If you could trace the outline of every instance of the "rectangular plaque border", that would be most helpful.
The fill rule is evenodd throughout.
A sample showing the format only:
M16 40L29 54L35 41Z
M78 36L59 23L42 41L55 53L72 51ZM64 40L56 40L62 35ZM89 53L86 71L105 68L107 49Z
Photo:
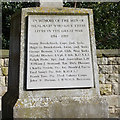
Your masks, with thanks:
M93 87L74 87L76 86L72 87L67 87L63 88L65 87L53 88L35 88L37 89L33 88L34 89L27 88L27 70L26 68L25 70L25 74L26 72L25 77L25 84L24 82L25 86L25 90L29 91L30 90L53 90L57 89L55 90L68 89L85 89L94 88L95 87L94 72L93 60L92 49L91 39L90 28L89 14L88 13L82 14L37 14L39 13L35 14L34 14L30 12L30 14L29 12L27 17L26 18L26 26L27 24L26 29L27 27L26 31L27 35L26 33L26 58L25 56L26 60L25 58L26 62L25 61L26 65L25 65L27 69L27 58L28 54L27 55L28 51L27 47L28 39L28 16L30 15L59 15L63 16L72 15L78 16L87 15L88 19L88 23L89 33L90 38L89 36L90 42L90 46L91 54L92 66L93 74L92 72L93 76Z

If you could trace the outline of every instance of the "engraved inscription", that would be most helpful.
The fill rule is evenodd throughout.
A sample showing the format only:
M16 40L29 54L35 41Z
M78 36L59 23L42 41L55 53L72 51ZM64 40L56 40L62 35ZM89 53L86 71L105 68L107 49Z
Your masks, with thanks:
M36 89L57 88L70 88L89 87L93 87L93 70L91 52L90 40L89 31L88 16L86 15L78 15L80 16L70 15L63 16L57 15L30 15L28 19L28 34L27 63L27 89Z

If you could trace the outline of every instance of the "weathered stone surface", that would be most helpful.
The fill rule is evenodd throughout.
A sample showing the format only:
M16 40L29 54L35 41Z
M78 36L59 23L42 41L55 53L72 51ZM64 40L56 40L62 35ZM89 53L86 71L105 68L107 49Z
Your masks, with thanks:
M3 86L5 86L5 76L0 76L0 87Z
M119 84L120 81L119 80L120 74L105 74L105 79L106 83L114 83L118 82Z
M97 52L97 56L100 57L105 57L103 56L110 57L116 57L114 56L119 57L120 55L120 49L109 49L99 50L98 48Z
M4 66L4 59L0 59L0 67Z
M115 108L116 117L117 115L119 119L120 117L120 106L119 108Z
M0 50L0 58L8 58L9 56L9 50L2 50L4 49Z
M2 69L0 67L0 76L4 75L2 73Z
M104 82L105 84L105 75L103 74L99 74L99 82L103 84Z
M112 83L111 79L111 75L110 77L111 74L104 74L105 76L105 83L108 83L106 84L111 83Z
M4 67L0 68L2 69L2 74L6 76L8 75L8 67Z
M8 67L9 61L9 59L7 57L4 61L5 67Z
M2 96L6 93L7 89L7 87L2 87L4 86L0 87L0 96Z
M108 64L118 64L118 59L115 58L117 57L108 57Z
M110 65L99 65L99 73L102 74L112 74L112 70L113 68L112 67L114 66Z
M111 106L120 107L120 96L116 95L111 95L109 96L103 96L103 98L105 98L107 100L108 104L108 106Z
M40 0L40 4L41 2L40 6L43 7L59 7L57 8L62 7L63 7L63 1L61 0L50 0L52 1L48 0Z
M116 57L117 64L120 65L120 57Z
M118 74L119 73L118 70L118 65L113 65L113 73Z
M69 98L65 98L57 101L55 100L46 101L44 102L44 106L35 107L35 101L30 108L28 105L29 104L30 104L27 99L25 100L24 101L24 102L19 99L16 104L16 108L14 110L14 117L17 118L26 118L30 117L35 118L61 118L62 115L62 118L106 118L108 116L106 104L105 100L101 98L96 98L87 100L87 101L83 98L78 98L78 101L77 99ZM30 97L29 100L29 101L33 101L33 99L30 100ZM36 101L39 102L41 101ZM38 112L41 111L40 113Z
M111 95L112 93L112 85L110 84L100 84L100 91L101 95Z
M118 65L118 74L120 74L120 65Z
M115 106L110 106L109 109L109 113L111 114L115 113Z
M97 63L100 64L108 64L108 59L105 57L101 57L103 58L97 58Z
M116 83L114 83L113 86L113 91L115 95L120 95L120 90L119 92L120 88L120 84Z

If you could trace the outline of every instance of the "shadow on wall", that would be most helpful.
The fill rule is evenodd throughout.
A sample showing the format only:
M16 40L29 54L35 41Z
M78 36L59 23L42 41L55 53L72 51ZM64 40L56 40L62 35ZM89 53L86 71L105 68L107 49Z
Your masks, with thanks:
M11 119L13 119L13 108L18 98L18 93L17 95L14 91L13 93L8 92L3 96L2 101L2 120Z
M19 74L20 58L20 35L21 27L20 29L21 23L21 14L19 13L15 15L14 16L11 21L12 21L11 26L10 40L10 44L9 59L8 81L8 92L6 93L5 94L2 98L2 119L4 120L9 119L13 119L13 108L18 98L19 94Z

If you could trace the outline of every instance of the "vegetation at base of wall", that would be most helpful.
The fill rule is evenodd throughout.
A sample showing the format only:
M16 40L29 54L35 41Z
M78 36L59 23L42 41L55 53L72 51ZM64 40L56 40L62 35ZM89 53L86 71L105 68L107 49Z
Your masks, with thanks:
M98 49L119 49L120 44L119 39L118 33L120 33L119 25L119 21L118 21L120 16L119 12L120 8L120 4L116 2L117 3L113 3L105 2L107 3L102 2L98 2L94 3L90 2L77 2L76 7L79 8L89 8L93 9L94 15L95 31L96 45ZM35 2L34 3L28 2L3 2L2 5L2 28L3 32L2 37L2 45L3 49L8 49L9 47L10 25L11 15L15 13L18 10L22 8L31 7L39 6L39 3ZM74 7L75 5L75 3L73 2L66 2L65 4L64 2L64 7Z

